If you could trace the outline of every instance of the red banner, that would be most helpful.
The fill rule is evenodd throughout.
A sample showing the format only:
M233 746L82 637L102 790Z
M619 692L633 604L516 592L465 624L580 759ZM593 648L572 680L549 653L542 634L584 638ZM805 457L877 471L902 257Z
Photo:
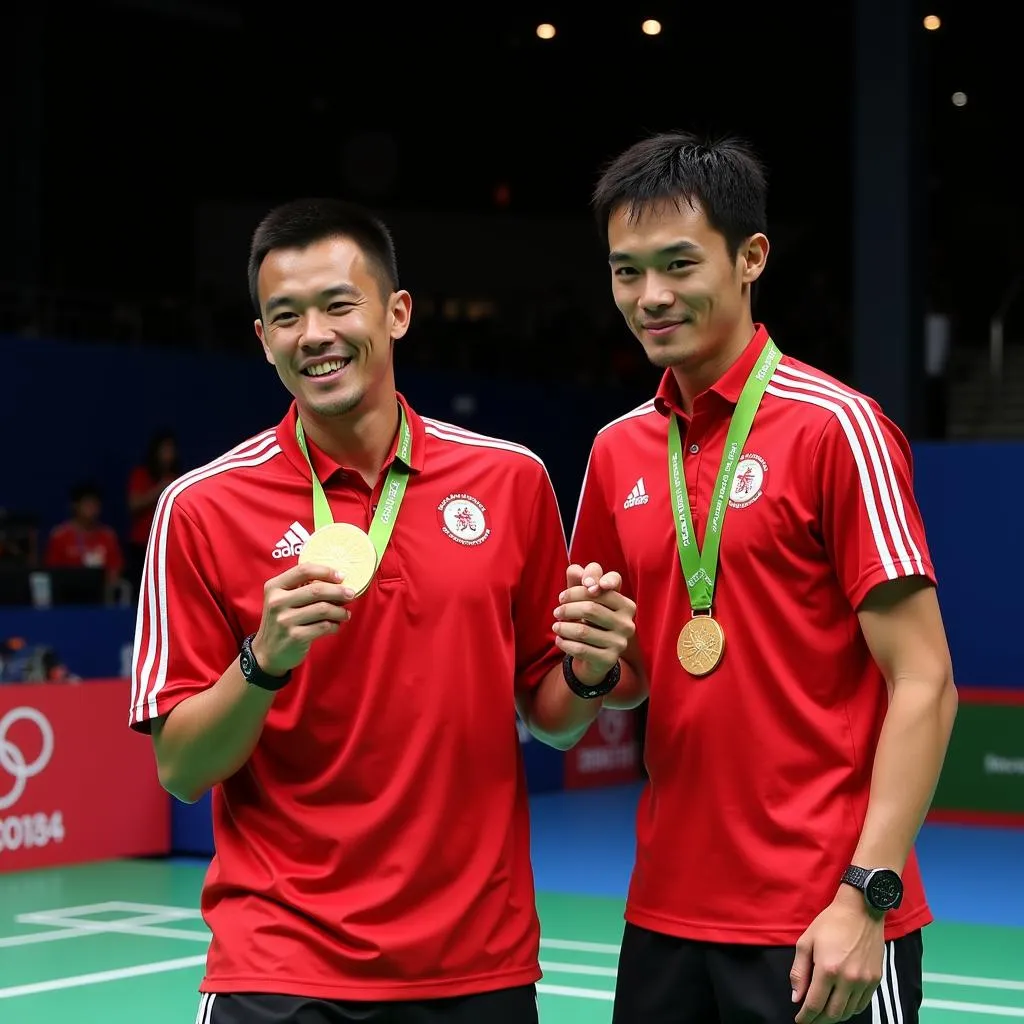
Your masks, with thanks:
M566 790L632 782L640 778L639 757L636 726L636 712L632 710L615 710L604 708L580 742L565 754L564 783Z
M0 686L0 872L78 863L92 860L168 853L170 845L171 800L158 781L150 740L130 731L126 723L131 683L118 679L66 684L17 684Z

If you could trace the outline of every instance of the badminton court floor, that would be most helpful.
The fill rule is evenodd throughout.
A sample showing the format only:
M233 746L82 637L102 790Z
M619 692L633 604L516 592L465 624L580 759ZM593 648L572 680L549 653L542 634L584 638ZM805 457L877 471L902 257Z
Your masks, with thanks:
M205 866L196 860L131 860L0 875L0 1024L25 1020L53 1024L190 1024L195 1018L208 933L196 909ZM540 1002L542 1024L607 1024L610 1018L625 887L632 855L632 816L637 789L625 787L584 793L543 795L533 798L534 854L542 932ZM926 930L925 1001L921 1019L928 1024L981 1024L999 1018L1024 1019L1024 888L1018 878L1024 859L1024 832L928 826L918 846L936 922Z

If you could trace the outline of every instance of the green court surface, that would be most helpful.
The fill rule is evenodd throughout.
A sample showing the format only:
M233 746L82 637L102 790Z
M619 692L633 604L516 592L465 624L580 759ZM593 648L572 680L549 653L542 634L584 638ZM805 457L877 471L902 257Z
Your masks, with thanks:
M190 1024L195 1018L208 934L197 910L204 868L196 865L150 861L123 861L0 876L0 1024ZM620 900L543 893L538 896L543 931L542 958L545 976L539 988L542 1024L605 1024L610 1020L617 950L622 928ZM1024 929L938 923L926 929L925 1004L921 1019L929 1024L982 1024L998 1017L1024 1019Z

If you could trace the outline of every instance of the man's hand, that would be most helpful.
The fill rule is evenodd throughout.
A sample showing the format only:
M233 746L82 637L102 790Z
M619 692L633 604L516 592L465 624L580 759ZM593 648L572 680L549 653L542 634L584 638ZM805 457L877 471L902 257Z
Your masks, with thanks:
M796 1024L831 1024L851 1018L868 1007L882 977L885 953L883 919L871 913L859 892L851 887L848 892L842 890L827 908L819 914L798 941L791 976L794 1003L803 1003L795 1017Z
M622 578L618 572L604 572L598 563L589 563L585 568L575 564L566 568L567 588L559 597L560 606L554 611L556 643L560 649L574 657L573 672L583 684L598 684L610 672L624 652L635 632L634 617L636 608L635 603L620 593Z
M328 568L311 564L298 565L267 581L264 588L264 603L261 623L252 644L254 656L261 669L272 676L283 676L306 658L314 639L337 632L341 623L348 621L350 614L345 605L355 597L355 592L343 584L340 574Z

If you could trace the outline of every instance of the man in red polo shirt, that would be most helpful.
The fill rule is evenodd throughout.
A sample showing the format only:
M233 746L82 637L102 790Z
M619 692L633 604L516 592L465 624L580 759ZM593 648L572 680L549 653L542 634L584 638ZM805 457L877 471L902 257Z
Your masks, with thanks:
M756 157L738 141L707 143L681 133L645 139L612 161L597 185L593 206L608 241L613 299L652 363L666 370L655 398L603 428L593 445L571 542L572 556L622 568L622 591L636 601L636 636L609 706L632 707L649 697L646 754L649 777L638 812L638 850L628 898L614 1013L615 1024L737 1022L916 1021L922 994L921 929L931 919L912 846L936 784L955 713L956 696L921 517L913 496L908 442L872 399L785 355L751 315L750 290L766 264L765 181Z
M49 536L44 561L47 568L99 568L104 570L108 587L113 586L120 579L124 564L123 552L116 532L102 521L102 498L98 487L92 483L84 482L75 486L71 492L72 517L54 528Z
M254 233L249 270L257 336L294 401L283 421L168 486L159 503L149 541L135 645L130 725L152 734L161 781L179 799L193 802L212 786L215 850L201 904L212 936L198 1019L205 1024L318 1024L356 1020L392 1024L519 1024L536 1020L539 934L530 862L527 793L514 713L542 739L565 748L583 734L619 677L618 659L633 631L632 602L615 591L616 574L602 578L612 590L591 601L579 582L601 566L570 567L555 496L542 461L526 448L420 416L395 389L393 347L410 326L411 298L400 288L391 235L369 212L335 201L302 201L273 210Z

